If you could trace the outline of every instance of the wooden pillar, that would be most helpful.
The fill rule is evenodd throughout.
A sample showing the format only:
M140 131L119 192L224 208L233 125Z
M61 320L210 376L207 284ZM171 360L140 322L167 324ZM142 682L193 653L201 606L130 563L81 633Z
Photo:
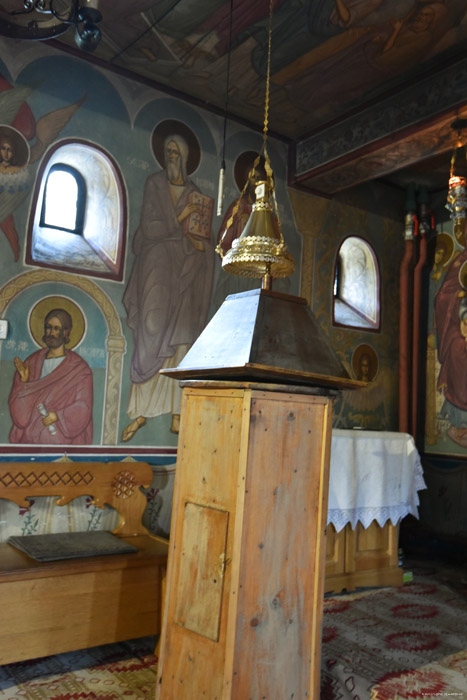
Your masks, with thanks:
M327 508L332 402L324 389L246 382L204 381L184 381L165 608L157 696L158 700L278 700L319 697L320 646L325 552L324 530Z

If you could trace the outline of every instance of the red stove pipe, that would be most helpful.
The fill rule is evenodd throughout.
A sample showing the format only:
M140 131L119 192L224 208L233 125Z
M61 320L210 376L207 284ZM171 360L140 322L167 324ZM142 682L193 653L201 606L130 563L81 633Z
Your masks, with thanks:
M410 272L412 264L414 244L413 235L407 235L407 226L406 229L406 234L404 255L401 262L400 269L400 306L399 329L399 432L409 432L409 391L410 383L409 379L410 359L410 337L409 333L410 321L410 316L409 311L412 305L410 303ZM409 213L406 219L411 219L410 223L416 230L418 226L418 221L415 215Z
M420 325L421 303L422 281L422 272L426 262L427 254L427 241L426 232L424 227L420 227L420 237L419 258L414 270L413 310L413 321L412 362L412 386L411 427L411 434L415 440L417 436L418 383L419 360L420 342Z

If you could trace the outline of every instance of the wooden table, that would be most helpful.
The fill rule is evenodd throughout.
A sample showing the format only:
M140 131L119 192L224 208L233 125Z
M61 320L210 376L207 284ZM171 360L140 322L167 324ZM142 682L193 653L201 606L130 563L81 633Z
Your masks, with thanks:
M403 572L398 565L398 522L409 513L418 517L418 490L426 488L419 456L412 437L405 433L333 429L332 438L328 513L327 520L325 592L338 592L344 589L350 590L362 586L376 586L401 585Z

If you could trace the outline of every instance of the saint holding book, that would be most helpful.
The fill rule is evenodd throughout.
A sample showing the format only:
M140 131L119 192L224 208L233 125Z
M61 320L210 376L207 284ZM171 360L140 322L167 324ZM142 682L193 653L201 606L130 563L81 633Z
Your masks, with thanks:
M174 417L172 429L177 430L177 419L180 412L181 393L177 381L157 374L161 368L177 366L205 325L210 297L214 260L210 220L206 218L206 199L188 176L188 165L190 155L189 134L182 135L181 129L167 134L163 140L164 169L148 177L144 193L140 223L133 240L134 263L129 282L123 297L123 303L127 312L127 322L133 333L134 349L131 364L131 393L127 412L132 420L122 433L122 441L129 441L148 418L171 412Z

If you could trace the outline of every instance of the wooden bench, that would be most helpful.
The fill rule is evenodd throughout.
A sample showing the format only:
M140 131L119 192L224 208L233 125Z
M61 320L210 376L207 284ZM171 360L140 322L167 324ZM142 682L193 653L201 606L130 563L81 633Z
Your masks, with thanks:
M151 635L160 634L162 598L168 549L167 541L150 534L141 521L147 498L139 487L150 487L153 475L150 465L140 462L21 462L0 464L0 498L15 502L18 506L29 507L26 497L54 496L58 505L63 505L80 496L92 497L92 504L102 508L107 504L118 512L121 520L112 532L139 548L137 553L123 554L44 562L35 561L6 542L0 543L0 664L8 663Z

